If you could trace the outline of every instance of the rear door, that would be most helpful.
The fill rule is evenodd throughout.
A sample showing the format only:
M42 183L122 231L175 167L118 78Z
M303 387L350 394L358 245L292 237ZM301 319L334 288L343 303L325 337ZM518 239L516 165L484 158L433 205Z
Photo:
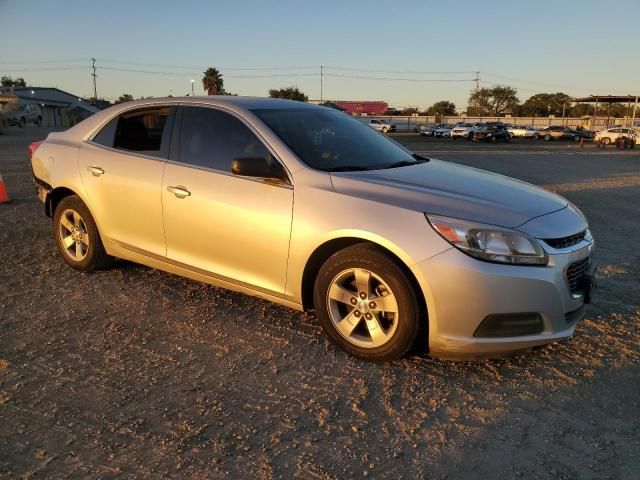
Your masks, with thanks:
M102 235L126 248L161 257L167 255L163 227L161 196L162 177L169 149L170 134L175 107L161 105L134 109L124 112L104 126L92 140L83 144L79 153L79 164L81 177L88 196L89 205L96 218Z
M178 148L174 150L172 141L171 157L165 171L162 193L168 260L185 267L229 281L269 292L283 293L285 289L287 264L293 205L293 187L290 182L276 182L234 175L231 171L231 160L248 157L259 157L280 163L251 128L235 114L215 108L195 106L182 106L178 115L180 126Z

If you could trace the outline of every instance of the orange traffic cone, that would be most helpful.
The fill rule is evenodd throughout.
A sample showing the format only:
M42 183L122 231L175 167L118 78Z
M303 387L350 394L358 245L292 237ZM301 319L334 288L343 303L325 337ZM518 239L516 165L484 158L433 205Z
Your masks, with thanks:
M4 181L1 174L0 175L0 204L9 202L10 201Z

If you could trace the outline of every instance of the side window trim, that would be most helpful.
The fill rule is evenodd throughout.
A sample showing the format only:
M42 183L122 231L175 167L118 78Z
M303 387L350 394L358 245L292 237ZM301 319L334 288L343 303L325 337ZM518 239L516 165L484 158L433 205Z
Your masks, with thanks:
M239 178L254 181L261 181L247 177L241 177L227 171L208 167L189 164L182 161L181 156L180 142L183 124L184 110L191 107L196 108L206 108L230 115L242 123L256 138L273 157L279 164L286 176L286 185L293 186L291 173L272 148L252 125L235 112L222 107L206 104L187 103L179 105L175 118L175 124L174 133L171 138L172 147L175 144L175 150L172 148L169 161L183 166Z

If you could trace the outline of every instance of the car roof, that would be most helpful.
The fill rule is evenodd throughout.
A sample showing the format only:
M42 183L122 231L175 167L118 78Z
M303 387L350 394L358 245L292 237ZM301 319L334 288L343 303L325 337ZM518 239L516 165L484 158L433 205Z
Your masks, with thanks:
M93 115L64 132L59 132L56 137L63 136L69 139L77 140L90 137L96 129L102 126L106 121L123 112L138 107L153 107L157 105L189 104L198 105L207 105L225 107L240 114L256 109L327 109L327 107L291 100L257 97L248 97L224 95L216 96L172 97L148 98L114 105Z
M222 106L234 106L246 110L264 108L269 108L273 109L282 108L320 108L322 107L304 102L283 99L260 97L239 96L225 95L212 95L214 96L174 97L165 97L144 99L125 103L128 107L136 104L145 105L149 103L160 103L165 104L169 103L196 104L208 104Z

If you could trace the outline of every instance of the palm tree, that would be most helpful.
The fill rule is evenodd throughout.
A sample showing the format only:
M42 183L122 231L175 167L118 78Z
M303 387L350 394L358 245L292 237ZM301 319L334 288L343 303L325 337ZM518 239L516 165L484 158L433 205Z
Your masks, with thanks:
M218 69L209 67L204 73L203 72L204 76L202 80L204 90L206 90L208 95L220 95L224 93L223 82L222 74L220 73Z

